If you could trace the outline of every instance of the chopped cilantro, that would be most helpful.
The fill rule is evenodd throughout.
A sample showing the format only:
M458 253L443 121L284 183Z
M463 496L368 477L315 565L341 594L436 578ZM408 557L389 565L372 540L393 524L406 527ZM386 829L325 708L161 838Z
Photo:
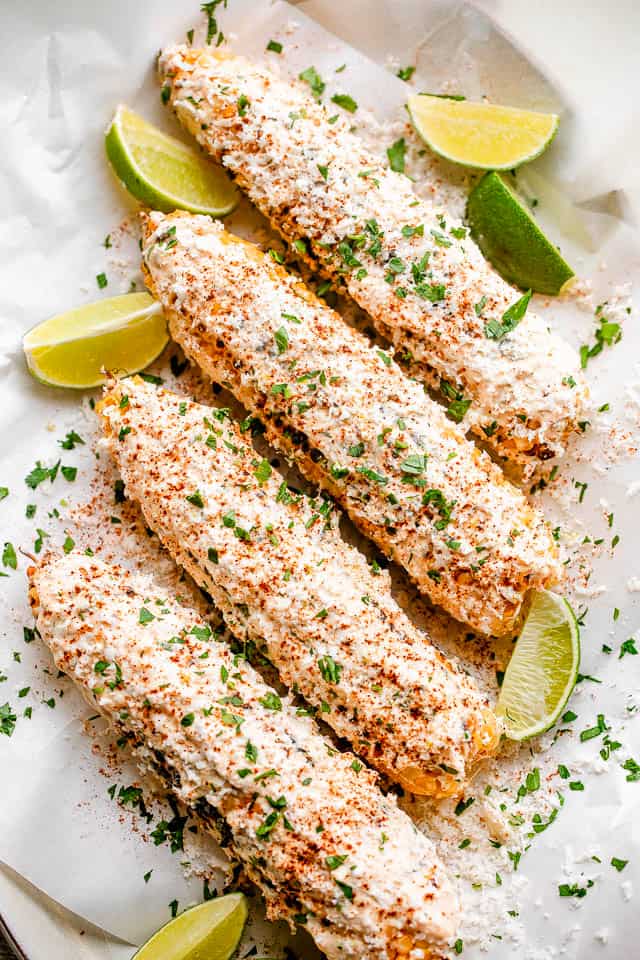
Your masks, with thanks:
M0 732L6 736L11 737L15 729L17 717L9 703L8 702L1 706L0 707Z
M216 8L223 2L225 10L227 6L227 0L209 0L209 2L202 3L200 8L207 16L207 44L210 44L214 36L218 34L216 46L220 45L222 35L218 30L218 26L215 14ZM177 909L177 901L176 906Z
M338 880L335 881L343 893L347 900L353 900L353 890L351 886Z
M638 651L635 645L635 638L630 638L622 642L618 659L622 659L626 654L637 655Z
M17 570L17 558L15 548L11 542L5 542L2 557L2 562L4 567L8 567L14 570Z
M255 468L254 470L254 474L259 483L262 484L266 482L270 477L272 473L272 467L267 459L263 458Z
M413 66L408 66L403 68L399 68L396 74L397 77L404 81L409 81L417 68Z
M288 333L285 327L281 326L274 334L274 338L279 354L284 353L288 349L289 341Z
M513 331L525 315L530 300L533 292L529 289L525 294L511 305L504 313L500 321L494 319L490 319L485 326L484 331L486 337L490 339L500 340L507 334Z
M603 714L598 714L596 724L596 726L581 731L580 736L580 741L584 742L599 736L608 730L605 719Z
M406 144L404 138L400 138L386 150L390 168L395 172L404 173L405 167Z
M322 80L315 67L311 66L299 74L299 78L309 85L313 94L316 99L320 99L326 87L326 83Z
M388 483L388 478L369 467L359 466L361 467L357 467L357 472L361 474L372 482L383 486Z
M429 489L422 495L422 503L426 506L430 504L434 505L439 514L440 518L435 524L436 529L443 530L451 520L452 510L455 505L455 501L447 501L445 497L441 491L437 489Z
M331 97L331 101L345 110L351 113L355 113L358 107L357 102L350 96L346 94L336 94Z
M84 445L84 440L73 429L66 434L65 439L57 441L64 450L70 450L74 449L76 445Z
M403 473L414 476L419 476L423 474L426 469L427 463L427 454L415 454L409 456L400 464L400 468Z
M436 303L445 299L446 293L446 287L442 284L431 284L422 282L424 283L417 283L415 287L416 293L422 298L431 302Z
M403 237L408 238L415 236L424 236L424 224L420 224L416 226L406 225L403 226L401 231Z
M475 797L470 797L465 800L461 798L456 805L454 809L454 815L459 816L467 810L475 801Z
M342 666L335 662L330 655L325 655L318 660L318 665L323 679L329 683L335 684L339 683L342 669Z
M587 893L587 887L593 886L593 881L591 880L587 882L586 887L580 887L577 883L569 884L560 884L558 890L560 897L575 897L579 899L584 898Z
M608 321L602 313L602 306L599 306L596 311L596 317L599 325L595 332L595 342L592 346L586 345L581 345L580 350L581 367L585 369L590 359L601 353L605 346L612 346L620 341L622 337L622 329L620 323Z
M328 868L332 871L336 869L344 863L347 859L347 855L332 855L325 858L325 862Z
M267 709L278 711L282 710L282 702L279 696L274 691L268 691L266 695L258 700Z
M155 618L154 614L150 612L147 608L143 606L140 610L139 614L139 618L138 622L143 625L148 623L154 620Z
M487 296L482 296L480 300L474 305L474 311L476 316L480 317L485 307L487 302Z
M60 465L60 460L51 468L43 467L40 461L37 461L35 466L25 478L25 482L28 487L35 490L39 485L47 479L54 481Z
M443 247L452 247L452 241L447 238L444 234L437 230L431 228L430 233L433 237L437 245Z
M291 396L291 389L289 385L285 383L281 383L279 384L275 384L272 386L270 391L271 395L282 395L285 399L289 399Z

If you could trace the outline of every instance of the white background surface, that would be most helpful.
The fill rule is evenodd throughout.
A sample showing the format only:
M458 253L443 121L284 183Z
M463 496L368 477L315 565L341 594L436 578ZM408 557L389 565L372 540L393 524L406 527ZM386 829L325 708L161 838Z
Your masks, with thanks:
M128 201L111 177L102 155L102 132L119 100L168 127L152 74L154 54L197 22L197 3L66 0L15 5L5 0L0 5L3 82L0 127L6 133L0 158L0 363L2 466L0 482L12 487L12 497L0 505L3 539L27 543L21 503L31 501L22 480L38 456L50 464L55 457L55 440L78 421L78 398L38 387L23 370L19 344L21 333L44 317L97 296L94 278L106 266L101 240L121 220ZM637 39L640 33L638 7L630 2L484 2L479 5L505 25L541 72L532 68L463 4L409 0L310 0L303 8L381 65L392 55L400 64L417 63L422 90L451 78L470 96L488 95L515 105L563 109L562 136L530 175L537 194L562 193L561 215L550 211L554 230L564 230L563 247L605 297L612 278L620 282L638 275L637 216L639 153ZM143 874L135 845L119 844L108 801L95 799L93 779L72 778L92 757L72 718L83 713L70 695L57 711L35 710L32 724L20 724L11 740L0 744L7 800L0 812L0 856L73 908L133 940L140 915L152 927L162 920L181 878L170 856L156 850L154 865L167 890L138 890L129 879ZM562 949L567 957L631 956L640 931L635 889L640 889L640 839L633 812L640 800L640 784L628 785L617 768L611 775L593 777L584 796L571 796L571 810L537 844L520 867L531 879L527 943L519 955L535 957L535 943ZM640 478L639 465L626 461L606 467L604 433L590 440L594 460L606 473L580 465L578 477L591 485L578 519L601 536L604 499L622 537L614 558L597 563L592 582L606 586L607 593L589 603L583 669L609 681L596 693L582 685L575 710L592 720L600 709L613 722L621 722L640 678L636 659L602 662L599 652L603 641L615 646L639 627L637 596L628 592L627 581L640 574L638 504L625 495L630 483ZM74 957L125 959L133 952L64 913L11 874L0 872L0 909L33 960ZM623 344L589 368L597 404L609 400L619 416L635 414L640 350L636 316L626 324ZM632 859L624 875L629 891L609 882L578 912L556 895L563 864L591 849ZM363 63L316 35L311 47L315 64L350 62L348 91L382 116L401 102L407 90L388 73L373 73ZM220 14L221 26L239 31L238 50L261 51L271 35L270 17L284 16L267 3L231 0L229 12ZM0 651L19 649L22 620L11 611L12 604L24 605L22 572L0 582L3 628ZM593 321L563 308L556 319L578 343L592 338ZM89 813L81 822L92 851L77 843L78 813L65 807L64 787L75 797L86 786ZM640 759L639 731L631 727L623 734L628 754ZM495 944L490 957L513 956L513 946ZM108 295L128 289L128 278L111 281ZM613 605L624 611L612 639ZM35 668L38 652L28 650L24 668ZM308 49L295 53L302 68L310 63ZM83 450L65 460L79 464L89 455ZM593 938L607 929L609 946Z

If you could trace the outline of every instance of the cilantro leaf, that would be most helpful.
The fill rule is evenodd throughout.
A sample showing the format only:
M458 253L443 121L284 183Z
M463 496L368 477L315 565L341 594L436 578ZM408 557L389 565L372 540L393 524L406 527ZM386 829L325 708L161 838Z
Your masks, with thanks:
M347 94L336 94L331 97L331 101L345 110L351 113L355 113L358 107L357 102L352 97Z
M326 83L322 79L315 68L316 67L311 66L299 74L299 78L309 85L313 94L316 99L320 99L326 87Z
M500 321L494 319L490 319L485 326L484 331L485 335L488 339L501 340L504 336L513 331L523 318L526 313L528 305L533 292L529 289L525 294L507 308Z
M400 138L389 147L386 152L391 170L401 173L405 173L405 166L406 144L404 138Z

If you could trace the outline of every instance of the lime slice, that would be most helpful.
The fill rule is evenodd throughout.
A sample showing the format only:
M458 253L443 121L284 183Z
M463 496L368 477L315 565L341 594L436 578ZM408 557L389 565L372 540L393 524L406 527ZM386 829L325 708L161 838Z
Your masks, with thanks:
M558 294L574 276L574 272L539 227L528 210L502 176L492 171L486 174L478 183L469 196L467 207L467 218L474 238L485 256L504 279L524 289L531 289L538 293Z
M546 590L540 590L535 593L527 618L504 676L496 712L504 720L506 736L514 740L523 740L544 732L554 724L561 713L576 683L580 659L579 630L575 616L566 600Z
M133 960L229 960L239 943L247 917L247 906L245 896L240 893L232 893L203 903L174 918L151 937L134 956Z
M445 98L426 94L410 95L407 106L413 123L419 135L434 152L453 162L480 169L512 169L537 157L550 143L558 128L559 119L557 115L534 112L492 104Z
M106 152L117 175L132 194L148 206L166 212L179 208L192 212L221 217L231 212L239 202L240 194L224 170L187 145L149 124L122 104L117 110L105 138Z
M168 342L168 333L161 307L148 293L131 293L95 302L52 317L28 331L22 342L29 370L35 378L48 385L83 389L96 386L104 382L103 371L134 373L144 368L157 358Z

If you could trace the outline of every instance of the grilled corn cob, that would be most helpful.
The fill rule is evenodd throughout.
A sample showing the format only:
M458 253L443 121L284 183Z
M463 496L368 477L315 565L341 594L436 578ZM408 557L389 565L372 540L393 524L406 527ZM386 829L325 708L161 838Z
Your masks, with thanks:
M362 531L405 568L431 599L480 632L499 634L512 632L529 588L546 586L561 575L556 546L543 518L503 476L499 468L472 444L416 382L407 380L391 358L343 323L340 317L257 248L233 236L207 217L143 215L144 263L148 286L164 305L172 335L211 378L228 384L245 406L265 420L269 440L297 461L303 473L333 493Z
M58 559L52 557L31 571L31 598L40 635L52 651L57 667L77 683L86 699L109 719L114 729L132 744L141 768L161 772L178 798L208 822L221 815L230 835L226 853L238 859L266 899L269 918L304 923L329 959L387 960L440 957L455 931L457 899L431 841L419 833L391 796L385 798L376 787L375 777L349 753L339 753L321 736L312 720L302 716L263 681L248 663L214 638L211 628L195 612L166 597L148 576L136 578L95 558L71 555Z
M349 131L349 120L335 120L302 89L281 80L262 67L211 50L174 47L159 57L164 94L182 123L215 158L224 164L274 226L331 279L342 283L353 299L369 313L379 332L416 361L427 383L443 390L462 422L501 454L523 465L562 454L571 431L576 431L587 391L576 352L548 330L546 323L531 311L519 320L524 301L513 311L520 295L491 270L459 221L442 215L412 192L410 180L388 168Z
M394 602L384 578L373 576L360 552L344 544L336 530L325 523L328 502L308 506L302 497L294 497L266 460L260 461L244 435L221 411L189 402L137 380L127 380L107 394L102 411L108 442L129 496L139 502L148 523L175 558L212 597L233 633L240 639L262 646L288 687L298 690L321 714L323 719L371 764L414 793L444 795L459 793L477 761L496 749L496 720L474 683L430 644Z

